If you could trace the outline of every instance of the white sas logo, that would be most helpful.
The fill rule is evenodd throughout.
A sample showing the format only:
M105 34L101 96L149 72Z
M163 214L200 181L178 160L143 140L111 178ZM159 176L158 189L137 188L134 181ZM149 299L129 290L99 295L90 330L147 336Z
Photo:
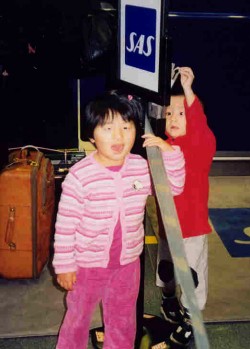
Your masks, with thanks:
M145 38L145 35L141 34L139 38L137 40L137 36L138 36L135 32L131 32L129 37L130 43L130 47L127 47L126 45L126 50L130 52L134 52L138 51L138 54L143 55L147 57L151 55L152 51L152 41L156 39L152 36L147 36L149 37Z

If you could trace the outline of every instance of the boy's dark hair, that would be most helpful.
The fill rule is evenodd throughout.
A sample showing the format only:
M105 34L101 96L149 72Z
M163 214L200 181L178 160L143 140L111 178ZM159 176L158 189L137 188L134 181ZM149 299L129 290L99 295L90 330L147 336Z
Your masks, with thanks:
M93 138L94 129L95 129L97 125L103 125L107 117L111 113L112 117L117 113L121 114L122 119L126 121L130 121L134 122L136 129L138 130L142 120L143 114L143 108L139 98L134 96L121 93L117 91L111 91L97 97L93 100L87 104L84 114L83 119L83 129L84 137L87 139Z

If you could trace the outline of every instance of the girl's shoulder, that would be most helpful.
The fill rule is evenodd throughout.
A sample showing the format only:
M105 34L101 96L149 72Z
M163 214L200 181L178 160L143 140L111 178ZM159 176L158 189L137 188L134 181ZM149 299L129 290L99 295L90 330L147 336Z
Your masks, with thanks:
M141 164L146 164L148 163L146 159L141 156L142 155L130 153L128 157L128 161L134 163L132 162L137 162Z
M69 172L71 174L75 177L79 179L82 177L83 177L90 173L93 173L93 171L96 171L95 166L96 168L95 163L92 158L91 154L89 155L80 160L72 166L70 167Z
M77 162L72 166L70 167L70 171L73 172L85 167L89 166L94 162L90 159L93 158L89 155L87 155L87 156L83 158Z
M148 161L140 155L138 154L134 154L130 153L127 160L127 167L137 169L135 168L140 169L138 168L148 170Z
M129 156L130 159L134 160L147 161L147 160L142 157L142 156L138 154L130 153Z

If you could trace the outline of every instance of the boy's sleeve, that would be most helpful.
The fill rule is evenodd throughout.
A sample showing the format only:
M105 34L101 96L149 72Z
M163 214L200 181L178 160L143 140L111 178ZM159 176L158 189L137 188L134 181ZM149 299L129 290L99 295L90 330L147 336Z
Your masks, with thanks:
M212 131L209 127L207 123L207 118L204 112L203 106L196 95L194 102L189 108L184 100L185 111L186 109L187 130L185 140L185 157L187 163L192 164L192 168L200 171L202 167L206 172L210 167L210 165L216 150L216 140L214 135Z
M183 192L185 181L185 161L183 153L180 148L179 146L173 146L174 150L175 151L172 151L162 152L162 156L165 170L169 181L171 191L174 196L181 194Z
M83 207L82 193L82 186L76 177L69 172L62 185L62 192L59 203L55 226L54 249L53 265L56 274L76 271L75 250L75 235L77 227L81 218Z
M196 95L195 98L191 106L188 106L186 100L184 100L184 106L186 111L187 127L187 134L189 134L189 132L192 136L194 133L198 133L203 130L208 128L206 115L205 115L203 107L198 97Z

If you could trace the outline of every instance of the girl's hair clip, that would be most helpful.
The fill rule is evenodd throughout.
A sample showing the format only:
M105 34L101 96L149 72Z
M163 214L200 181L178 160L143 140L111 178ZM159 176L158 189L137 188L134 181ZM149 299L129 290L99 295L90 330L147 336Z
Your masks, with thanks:
M133 98L133 96L132 95L128 95L128 99L130 102Z

